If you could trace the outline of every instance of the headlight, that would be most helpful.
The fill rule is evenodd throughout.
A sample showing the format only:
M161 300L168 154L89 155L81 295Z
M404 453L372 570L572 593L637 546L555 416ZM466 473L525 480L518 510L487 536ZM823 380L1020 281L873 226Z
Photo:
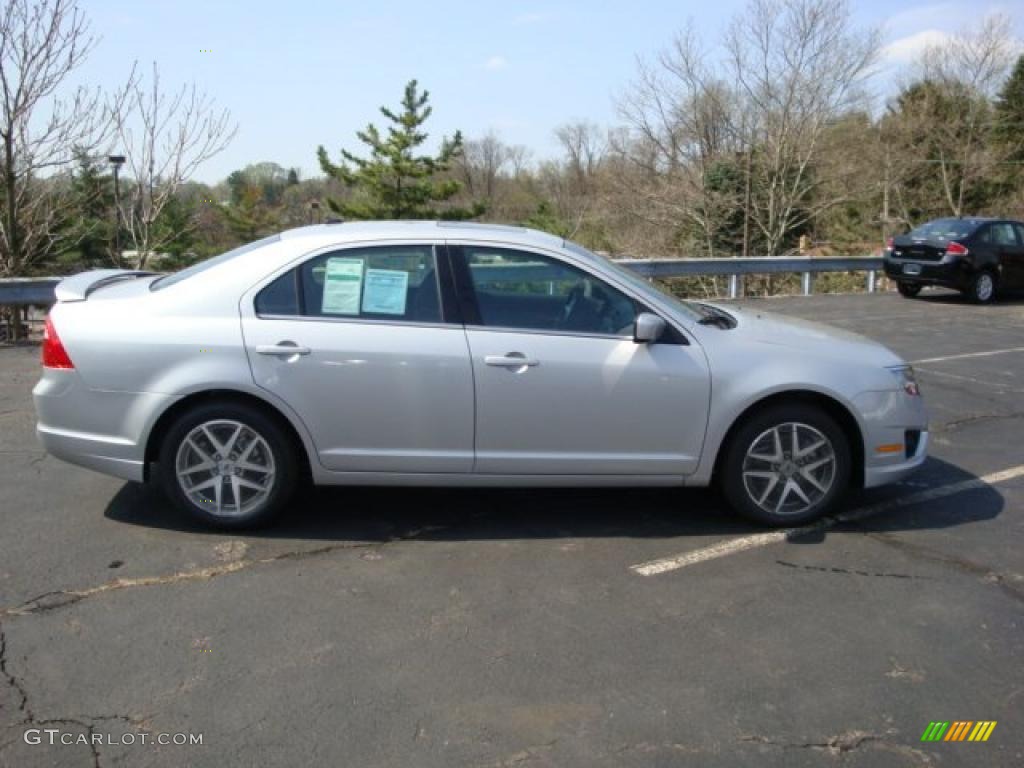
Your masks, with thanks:
M907 394L911 396L920 396L920 391L912 365L907 364L903 365L889 367L888 370L896 377L899 388Z

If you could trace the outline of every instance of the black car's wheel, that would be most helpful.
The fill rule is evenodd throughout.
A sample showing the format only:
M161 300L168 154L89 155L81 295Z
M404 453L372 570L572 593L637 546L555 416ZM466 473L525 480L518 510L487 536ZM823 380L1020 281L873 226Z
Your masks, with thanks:
M897 283L897 289L902 296L909 298L916 298L920 293L923 287L919 284L911 283L901 281Z
M293 444L282 428L258 409L240 403L208 403L187 411L169 428L160 448L159 472L164 490L177 506L205 524L220 528L250 528L266 524L281 512L293 494L299 474Z
M996 279L994 274L990 271L985 270L980 272L973 277L965 292L968 297L972 302L980 304L987 304L993 302L996 296Z
M788 526L802 524L833 511L841 499L848 485L851 471L851 453L847 438L836 422L819 407L801 404L779 404L756 412L741 425L726 447L719 473L719 480L723 494L736 511L757 522L775 526Z

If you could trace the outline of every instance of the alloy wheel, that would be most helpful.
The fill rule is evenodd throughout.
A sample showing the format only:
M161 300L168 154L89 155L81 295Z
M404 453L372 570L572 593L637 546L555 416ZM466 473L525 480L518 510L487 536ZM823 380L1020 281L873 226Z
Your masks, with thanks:
M744 457L742 472L744 487L751 500L763 510L775 515L802 515L828 494L835 480L837 464L835 449L831 442L821 431L807 424L796 422L786 422L764 431L753 440Z
M275 465L273 454L266 439L250 426L235 420L211 420L195 426L179 444L175 461L175 471L178 484L185 496L199 508L217 516L234 517L245 515L264 502L274 487Z

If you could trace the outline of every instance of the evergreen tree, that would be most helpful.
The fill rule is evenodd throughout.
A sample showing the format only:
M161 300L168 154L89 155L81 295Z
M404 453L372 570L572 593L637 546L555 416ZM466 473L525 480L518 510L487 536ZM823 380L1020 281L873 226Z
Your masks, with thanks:
M997 141L1007 147L1009 151L1008 161L1020 163L1024 161L1024 54L1018 58L1011 74L1002 89L996 103L995 137ZM1016 177L1023 169L1017 168L1014 173Z
M57 255L59 268L67 271L111 266L115 264L113 249L115 222L113 177L103 173L102 166L83 149L75 148L75 166L71 181L71 203L67 225L59 241L67 243L67 248Z
M356 135L370 150L369 158L362 158L346 150L342 150L343 161L337 166L331 162L323 145L318 148L319 163L326 174L341 181L355 192L351 199L340 201L328 198L329 208L347 218L360 219L468 219L481 215L486 208L482 203L474 203L468 208L434 205L447 202L459 192L462 185L447 175L451 162L462 153L462 135L457 131L451 140L443 138L437 157L417 154L417 150L429 137L421 128L431 114L428 91L418 92L416 79L407 84L399 113L381 106L381 112L388 122L385 135L372 123Z

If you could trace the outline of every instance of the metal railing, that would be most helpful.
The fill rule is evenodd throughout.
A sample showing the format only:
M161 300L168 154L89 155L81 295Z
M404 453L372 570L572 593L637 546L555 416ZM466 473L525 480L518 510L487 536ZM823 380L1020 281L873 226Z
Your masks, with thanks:
M813 276L820 273L841 272L866 272L866 290L873 293L876 289L877 273L884 266L882 257L752 257L746 258L682 259L619 259L615 261L647 278L659 278L701 276L729 276L728 294L731 299L738 296L742 276L772 274L800 274L802 278L802 293L809 296L813 291ZM0 278L0 306L52 305L55 301L54 288L62 277L39 277L35 278Z

